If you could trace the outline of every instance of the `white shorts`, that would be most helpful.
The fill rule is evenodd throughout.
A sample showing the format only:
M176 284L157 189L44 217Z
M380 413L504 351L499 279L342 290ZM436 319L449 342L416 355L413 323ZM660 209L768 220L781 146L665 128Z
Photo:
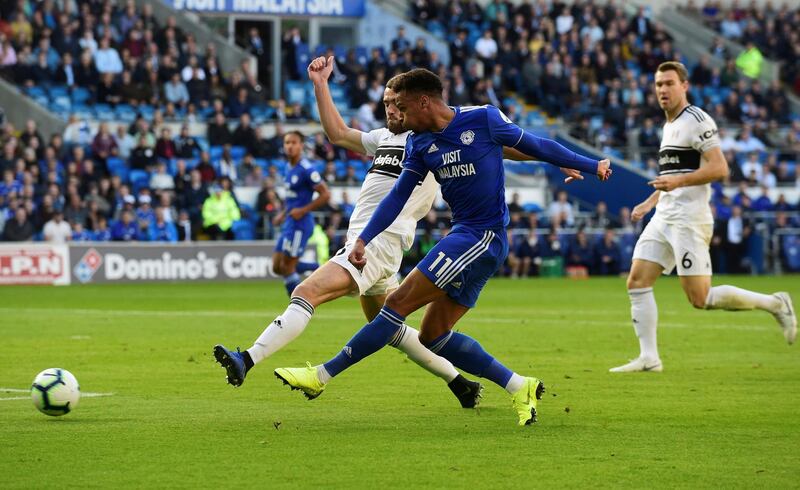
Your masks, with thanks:
M390 291L399 287L399 283L396 276L401 264L403 256L402 242L400 238L388 233L383 233L374 238L366 247L365 251L366 263L364 269L360 271L348 261L348 256L358 236L358 233L348 233L348 238L344 248L340 249L330 261L339 265L349 272L357 284L360 295L369 296L383 295Z
M641 259L660 264L664 269L664 274L670 274L677 264L677 271L679 276L711 276L712 272L709 246L713 231L713 225L707 224L686 226L666 223L657 219L652 219L647 225L636 243L633 254L633 259Z

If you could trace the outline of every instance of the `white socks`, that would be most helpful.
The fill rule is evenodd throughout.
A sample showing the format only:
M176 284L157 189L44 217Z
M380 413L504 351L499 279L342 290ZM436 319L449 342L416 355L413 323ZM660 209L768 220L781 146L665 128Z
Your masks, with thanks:
M630 289L628 292L631 304L631 315L634 328L639 339L640 347L640 356L649 360L655 361L659 359L657 344L657 337L656 333L658 321L658 312L652 286L651 288Z
M505 387L507 392L513 395L523 387L525 382L525 378L514 372Z
M403 352L414 362L431 373L441 378L448 383L457 377L459 373L451 363L446 359L435 354L422 344L419 339L419 331L407 325L404 325L390 341L389 344Z
M296 296L291 298L291 302L284 313L276 318L263 332L257 339L252 347L247 350L255 364L270 356L298 337L304 331L314 312L314 308L303 298Z
M726 285L722 285L711 288L706 299L705 309L721 309L730 311L759 309L774 313L782 308L782 303L778 298L772 295L767 295L742 289L734 286Z

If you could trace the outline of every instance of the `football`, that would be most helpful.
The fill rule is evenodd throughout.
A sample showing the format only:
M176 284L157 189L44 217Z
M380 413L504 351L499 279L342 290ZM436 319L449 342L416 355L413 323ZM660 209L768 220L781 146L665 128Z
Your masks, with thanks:
M36 376L31 387L31 397L36 408L41 412L50 416L62 416L72 411L77 407L80 397L80 389L77 379L69 372L60 368L50 368L43 371Z

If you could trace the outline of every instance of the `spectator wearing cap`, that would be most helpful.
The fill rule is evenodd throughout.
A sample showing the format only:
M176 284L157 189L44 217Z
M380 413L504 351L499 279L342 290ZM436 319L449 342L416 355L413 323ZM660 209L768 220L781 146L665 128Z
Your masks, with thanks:
M202 208L203 226L205 232L214 240L226 239L230 240L234 238L232 228L233 223L241 218L240 211L234 199L228 190L224 190L220 185L216 184L212 186L210 195L205 201Z
M66 243L71 238L72 232L70 225L65 221L63 219L63 212L56 210L51 220L44 225L43 232L44 240L53 243Z
M142 225L145 224L148 226L155 221L155 213L152 206L152 198L146 190L143 190L143 193L139 195L138 202L139 200L139 205L135 212L136 218Z

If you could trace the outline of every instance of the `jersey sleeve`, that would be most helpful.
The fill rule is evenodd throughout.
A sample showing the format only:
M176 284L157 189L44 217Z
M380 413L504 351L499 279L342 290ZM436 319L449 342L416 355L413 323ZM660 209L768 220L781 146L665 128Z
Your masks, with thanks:
M693 130L691 146L702 154L714 147L720 146L721 144L718 133L718 129L716 124L710 116L706 115L702 120L696 123Z
M362 132L361 137L362 146L364 147L367 155L369 156L373 156L377 150L382 135L384 130L381 128L366 132Z
M322 178L319 172L313 165L309 165L305 170L306 177L311 187L315 187L317 185L322 182Z
M405 159L403 164L403 168L415 173L419 175L421 180L427 177L428 169L424 162L423 155L421 152L421 148L419 145L415 145L415 135L410 135L406 141L405 154Z
M514 147L520 140L524 131L515 124L499 109L491 105L487 105L486 108L488 129L493 142L509 147Z

